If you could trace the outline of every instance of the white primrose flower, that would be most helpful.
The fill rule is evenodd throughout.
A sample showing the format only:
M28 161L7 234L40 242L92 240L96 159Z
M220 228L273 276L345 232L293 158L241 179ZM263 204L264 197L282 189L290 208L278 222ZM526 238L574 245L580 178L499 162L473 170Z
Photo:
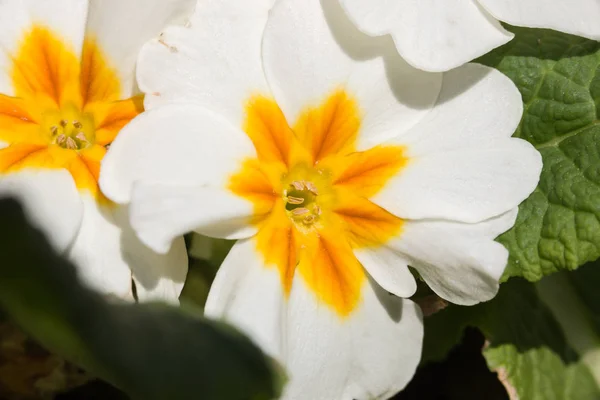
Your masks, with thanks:
M567 1L553 0L340 0L347 13L362 31L373 36L391 34L399 52L412 66L429 71L447 71L474 59L511 40L513 35L501 26L500 21L513 25L536 28L548 28L600 41L600 0L571 0Z
M357 30L334 0L280 0L270 9L273 0L202 0L187 27L171 27L141 50L137 77L146 96L147 111L124 128L103 161L100 184L105 194L115 202L131 205L131 223L143 242L161 252L168 252L172 241L191 230L214 237L239 239L224 262L212 286L206 306L206 315L224 318L244 329L269 353L286 365L291 378L284 395L288 399L357 399L390 397L411 379L420 358L422 335L421 311L407 297L414 293L417 285L407 265L414 267L437 294L458 304L473 304L495 296L508 253L494 238L514 224L517 205L535 189L542 165L540 155L528 142L511 138L522 114L520 94L509 79L491 68L470 64L445 74L423 72L408 65L397 53L389 37L370 38Z
M168 255L157 254L139 241L128 224L127 209L110 202L97 187L101 160L120 129L143 110L143 96L136 87L134 69L140 47L168 24L180 21L193 10L195 2L188 0L0 0L0 181L0 197L15 196L21 200L31 220L46 233L57 250L69 256L80 268L79 273L88 284L106 293L133 301L132 278L135 282L139 300L154 298L177 301L187 270L187 256L183 240L179 237Z

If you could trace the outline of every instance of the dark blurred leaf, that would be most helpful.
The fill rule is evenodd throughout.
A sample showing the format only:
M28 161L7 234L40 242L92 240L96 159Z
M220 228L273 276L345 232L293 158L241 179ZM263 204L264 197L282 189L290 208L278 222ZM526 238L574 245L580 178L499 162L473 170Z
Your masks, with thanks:
M55 254L42 234L28 225L19 204L10 200L0 200L0 253L2 257L0 268L0 304L25 330L50 349L62 354L138 399L213 399L217 400L240 399L268 399L276 397L281 387L281 375L273 363L247 339L232 328L221 323L208 321L183 314L180 310L158 304L141 305L108 303L102 296L83 287L78 280L73 266Z
M483 354L491 370L495 371L513 398L536 400L600 399L600 390L594 378L600 366L594 363L600 347L599 332L595 331L586 306L575 291L573 298L567 298L565 292L573 289L570 283L573 275L586 274L589 269L595 269L593 265L587 265L574 272L563 272L546 277L534 285L517 277L502 285L498 296L489 302L470 307L450 306L425 320L424 361L440 360L459 340L465 327L470 326L480 329L486 338ZM548 301L548 296L555 301Z

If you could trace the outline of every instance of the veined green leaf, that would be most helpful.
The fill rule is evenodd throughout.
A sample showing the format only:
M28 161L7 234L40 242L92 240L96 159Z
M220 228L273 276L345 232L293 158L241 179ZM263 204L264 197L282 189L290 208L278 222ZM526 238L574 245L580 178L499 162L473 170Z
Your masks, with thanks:
M539 185L533 194L521 205L518 218L514 227L497 239L510 250L510 258L504 277L520 276L534 282L549 274L561 270L573 270L600 257L600 128L598 114L600 103L600 43L550 30L508 27L515 33L515 39L481 58L477 61L496 68L513 80L521 92L524 104L524 114L515 135L532 143L542 154L544 166Z

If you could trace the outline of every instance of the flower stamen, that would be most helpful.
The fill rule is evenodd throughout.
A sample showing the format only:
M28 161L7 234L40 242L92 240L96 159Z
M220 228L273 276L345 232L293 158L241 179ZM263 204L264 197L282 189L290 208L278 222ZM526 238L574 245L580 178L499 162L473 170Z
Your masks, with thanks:
M288 196L287 198L287 202L290 204L299 205L303 203L304 203L305 199L301 197Z
M293 210L292 211L291 213L295 216L301 216L306 214L310 212L310 210L306 208L297 208Z

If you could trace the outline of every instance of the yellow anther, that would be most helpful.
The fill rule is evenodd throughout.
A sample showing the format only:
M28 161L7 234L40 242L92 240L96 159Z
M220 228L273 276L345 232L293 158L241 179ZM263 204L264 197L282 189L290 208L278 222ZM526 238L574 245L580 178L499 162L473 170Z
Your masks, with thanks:
M295 216L301 216L306 214L310 212L307 208L297 208L291 211L291 213Z
M291 186L292 186L297 190L304 190L304 185L302 181L293 181L292 183L291 181Z
M305 199L300 197L288 196L287 198L287 202L291 204L298 205L304 203Z
M316 196L317 194L318 196L318 191L315 185L311 182L304 182L304 184L308 190Z
M66 148L69 149L77 149L77 144L73 138L69 137L66 140Z
M303 222L306 224L311 224L315 221L316 217L315 216L311 214L304 217Z
M75 137L79 140L84 143L88 143L88 142L87 138L83 132L79 132Z

